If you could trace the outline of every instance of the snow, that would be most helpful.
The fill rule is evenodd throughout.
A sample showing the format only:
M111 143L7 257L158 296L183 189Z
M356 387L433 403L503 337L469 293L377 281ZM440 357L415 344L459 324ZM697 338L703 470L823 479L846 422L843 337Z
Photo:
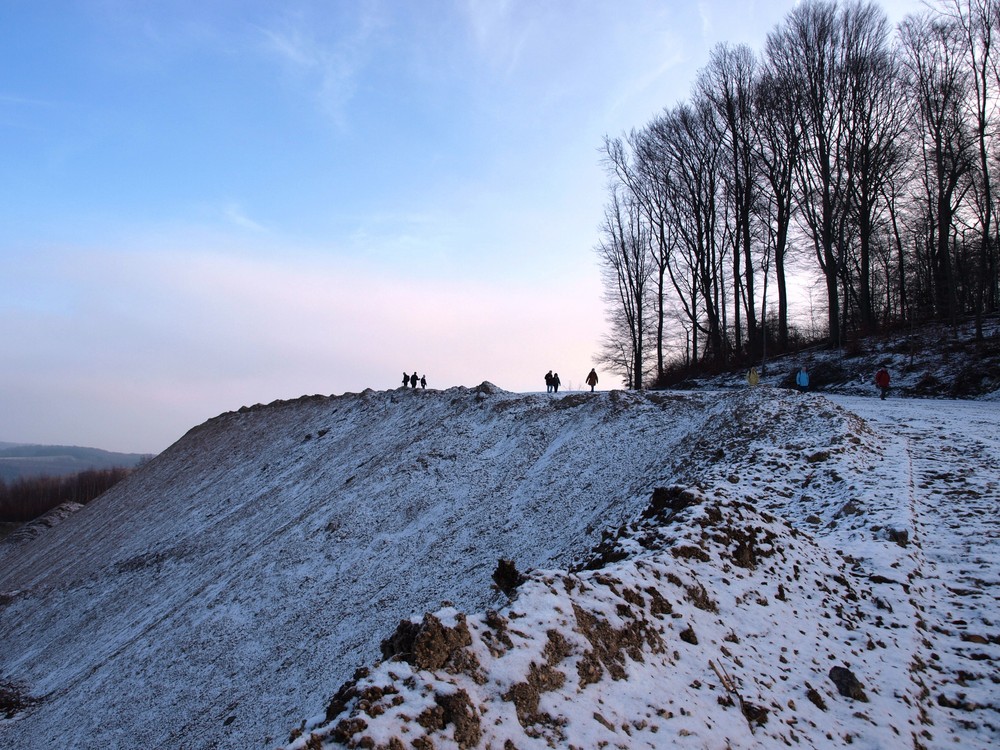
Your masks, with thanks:
M0 747L304 747L325 746L434 747L771 747L994 747L1000 744L997 577L1000 403L790 393L770 386L698 392L510 394L486 383L474 389L406 390L311 397L228 413L199 426L113 491L33 539L0 544L0 685L16 688L26 705L0 720ZM491 582L499 558L512 559L527 578L509 601ZM842 695L829 673L844 667L859 680L866 701ZM380 648L404 619L394 653Z

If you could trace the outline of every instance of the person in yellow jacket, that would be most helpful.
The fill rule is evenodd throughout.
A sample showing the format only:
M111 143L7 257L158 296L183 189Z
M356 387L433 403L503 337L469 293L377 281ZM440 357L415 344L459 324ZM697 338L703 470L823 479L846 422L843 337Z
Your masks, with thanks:
M759 384L759 376L757 371L755 367L751 367L748 373L746 378L748 383L751 387L755 386Z
M586 379L586 384L590 386L593 393L595 387L598 382L598 377L595 369L593 367Z

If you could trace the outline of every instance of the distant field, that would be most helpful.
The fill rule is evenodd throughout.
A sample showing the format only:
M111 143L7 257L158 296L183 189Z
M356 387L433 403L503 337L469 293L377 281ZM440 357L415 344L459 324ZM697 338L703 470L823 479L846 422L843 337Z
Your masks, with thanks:
M132 468L136 466L146 457L142 454L113 452L90 448L70 446L47 446L0 443L0 480L10 482L25 478L44 476L57 477L75 474L89 469Z

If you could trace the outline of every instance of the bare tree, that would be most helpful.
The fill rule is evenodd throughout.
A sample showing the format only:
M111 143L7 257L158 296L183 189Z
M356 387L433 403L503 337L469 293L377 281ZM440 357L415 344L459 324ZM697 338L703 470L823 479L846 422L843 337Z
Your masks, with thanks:
M929 245L933 302L938 315L954 321L958 311L957 288L952 249L955 214L967 188L964 178L972 167L974 140L965 116L970 87L970 73L964 59L961 28L952 20L924 14L908 17L900 27L903 60L910 74L912 114L919 125L919 142L923 168L922 172L932 235Z
M620 312L617 347L624 348L622 338L627 337L628 359L632 365L626 370L630 388L643 388L644 360L644 345L646 337L646 303L651 267L649 251L649 233L637 204L619 185L612 187L610 204L606 208L601 240L597 249L605 274L605 286L608 299Z
M846 222L849 197L848 173L845 155L845 136L848 127L845 97L843 29L841 14L836 3L807 0L790 12L783 24L768 36L766 46L769 65L781 78L796 87L801 134L800 158L797 162L798 204L814 246L816 257L825 279L828 302L828 335L832 341L840 341L839 284L843 254L843 230Z
M982 339L982 315L987 308L996 309L996 244L993 240L995 207L991 164L995 132L995 119L1000 72L994 34L1000 30L1000 2L996 0L947 0L943 6L944 15L956 24L961 34L971 81L973 98L971 105L978 159L974 172L972 195L980 235L978 261L974 274L976 328L977 338Z
M737 356L741 354L742 330L742 316L746 319L747 338L753 347L759 343L755 307L755 263L751 238L753 210L757 197L757 161L753 158L756 135L754 124L754 99L757 62L754 52L744 45L733 47L721 43L712 51L709 63L700 73L697 86L698 95L710 103L716 114L713 122L717 124L725 156L720 162L720 175L724 190L723 195L731 222L726 228L732 246L734 335L733 347Z
M676 242L667 270L690 325L692 360L699 361L699 332L706 335L704 355L717 360L725 356L724 322L723 311L725 302L723 264L726 252L720 241L720 218L718 205L719 179L718 163L721 145L715 135L714 113L705 100L698 100L693 104L682 104L663 113L648 125L649 147L657 152L659 168L666 174L669 220L674 227Z
M799 107L797 87L772 70L765 70L756 82L757 92L755 96L756 156L760 166L758 171L762 178L761 198L757 206L773 260L778 296L778 345L784 351L788 345L788 293L786 279L786 260L794 201L794 176L799 155L801 129L797 111Z
M641 210L649 229L651 240L651 259L654 265L651 302L653 306L655 331L650 338L656 352L656 381L663 378L665 360L664 351L667 295L666 282L667 269L675 243L674 228L669 218L668 196L670 175L659 162L659 153L650 142L648 131L632 131L627 138L605 139L605 166L628 192Z
M852 7L843 14L845 101L847 117L845 136L845 155L848 172L849 208L856 230L858 251L850 257L858 277L854 284L845 285L845 291L855 295L862 329L869 332L876 327L872 272L875 237L887 209L883 188L898 167L902 152L898 142L905 126L904 109L905 99L898 96L899 80L896 60L889 42L889 25L883 11L875 5L868 4Z

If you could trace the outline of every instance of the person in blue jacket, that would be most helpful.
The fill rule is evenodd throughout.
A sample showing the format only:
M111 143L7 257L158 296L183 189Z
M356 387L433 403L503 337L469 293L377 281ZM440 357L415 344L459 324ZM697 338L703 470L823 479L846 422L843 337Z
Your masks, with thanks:
M804 366L800 368L795 378L796 385L800 392L806 392L809 387L809 374Z

